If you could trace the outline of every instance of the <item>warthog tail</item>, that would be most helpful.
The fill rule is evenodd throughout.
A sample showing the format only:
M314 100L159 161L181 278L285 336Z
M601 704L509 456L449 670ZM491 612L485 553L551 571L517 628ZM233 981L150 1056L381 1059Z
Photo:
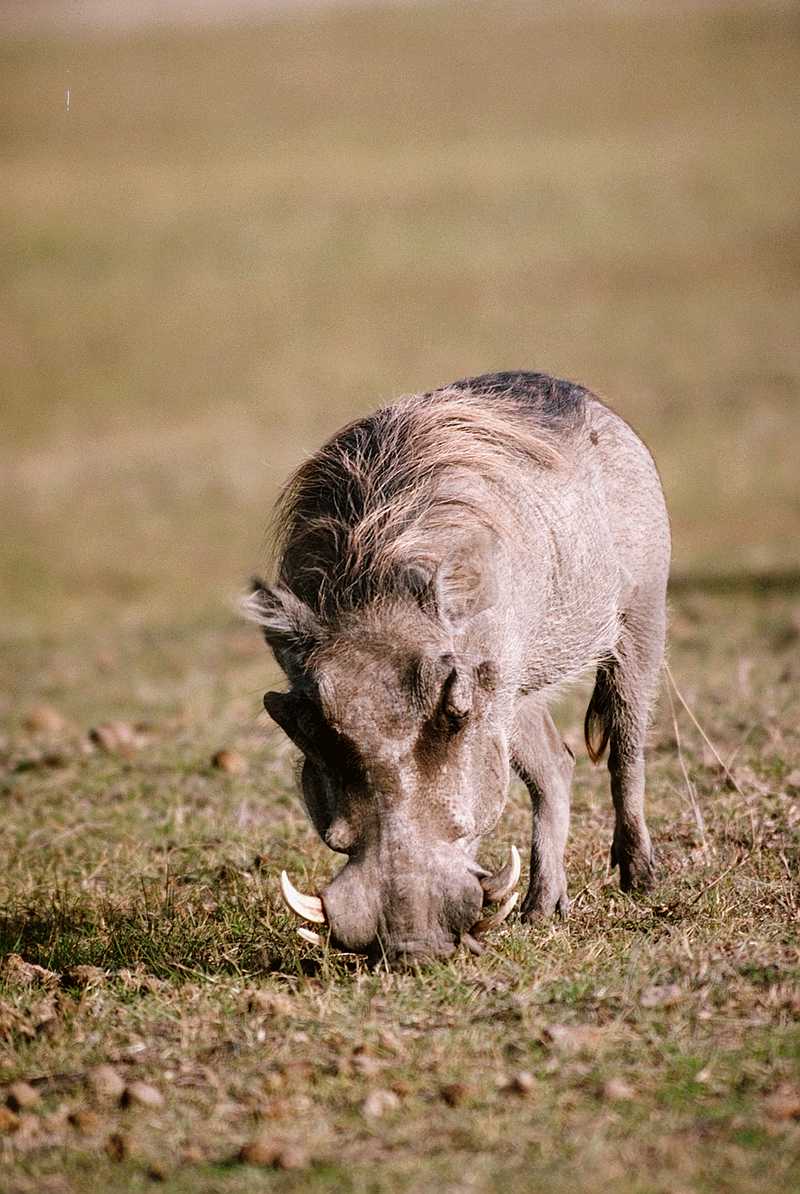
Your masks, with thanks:
M602 668L597 671L596 683L586 712L584 724L584 735L587 751L592 762L596 764L601 760L608 746L611 730L611 697L608 686L606 674Z

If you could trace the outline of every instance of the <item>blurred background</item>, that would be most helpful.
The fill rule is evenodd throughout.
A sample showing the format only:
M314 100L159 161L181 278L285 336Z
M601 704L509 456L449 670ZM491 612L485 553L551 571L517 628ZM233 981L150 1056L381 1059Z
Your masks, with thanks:
M289 470L345 420L397 395L494 369L531 368L583 381L607 398L644 436L661 467L673 521L677 577L785 575L800 567L800 245L798 143L800 20L795 4L688 2L311 4L243 0L143 3L6 0L0 10L2 138L0 339L3 637L18 641L230 617L230 599L261 561L270 506Z

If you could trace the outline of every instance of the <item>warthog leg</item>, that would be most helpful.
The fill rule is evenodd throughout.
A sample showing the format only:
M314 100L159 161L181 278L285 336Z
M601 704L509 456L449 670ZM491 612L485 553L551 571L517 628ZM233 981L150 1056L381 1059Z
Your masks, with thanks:
M599 668L592 704L596 709L598 722L605 722L605 733L610 745L608 763L615 814L615 825L611 856L611 866L620 865L620 888L627 890L648 888L653 881L653 852L644 812L645 784L645 739L663 657L665 633L663 583L655 593L637 592L635 606L625 613L621 637L613 660Z
M564 857L570 814L570 790L574 757L563 742L549 713L540 700L532 696L522 698L517 709L512 746L512 765L528 789L531 798L533 813L531 857L529 888L522 905L521 914L524 919L567 913L569 908Z

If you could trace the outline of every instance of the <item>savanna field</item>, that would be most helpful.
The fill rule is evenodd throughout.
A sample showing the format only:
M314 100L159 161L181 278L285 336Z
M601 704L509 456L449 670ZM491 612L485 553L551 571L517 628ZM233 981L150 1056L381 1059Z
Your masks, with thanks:
M5 28L0 55L0 307L2 652L0 666L0 1192L10 1194L166 1189L194 1194L271 1190L620 1191L630 1194L784 1192L800 1187L800 341L797 109L800 87L800 21L789 5L533 5L489 3L291 11L260 25L66 34ZM301 941L277 891L281 868L311 891L340 865L309 828L294 788L294 750L262 711L261 696L278 678L256 630L238 619L235 597L268 553L268 511L286 473L346 419L396 395L497 368L534 368L581 380L603 394L647 439L662 472L675 538L669 664L650 736L648 803L660 879L647 897L622 896L607 861L613 821L606 772L587 762L580 728L590 685L564 699L556 720L578 756L567 863L574 908L567 923L502 927L482 955L392 974ZM513 840L527 853L528 797L518 786L481 859L499 864Z

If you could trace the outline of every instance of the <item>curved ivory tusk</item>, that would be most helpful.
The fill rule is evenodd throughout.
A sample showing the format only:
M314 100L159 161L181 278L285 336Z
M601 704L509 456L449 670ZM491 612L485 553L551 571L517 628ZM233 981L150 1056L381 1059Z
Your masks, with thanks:
M312 944L322 944L322 938L318 933L314 931L301 926L296 928L297 934L304 940Z
M474 936L478 937L489 930L497 927L504 922L519 899L519 892L514 892L501 906L489 915L481 918L472 927L470 933Z
M476 956L481 956L485 947L469 933L462 933L461 939L462 943L466 945L470 953Z
M280 881L281 893L288 907L297 915L304 919L315 923L324 924L326 919L322 900L317 896L308 895L298 891L289 880L286 870L281 872Z
M509 862L497 872L481 882L487 901L497 903L505 899L516 886L519 880L521 872L521 859L516 846L511 845L511 856Z

